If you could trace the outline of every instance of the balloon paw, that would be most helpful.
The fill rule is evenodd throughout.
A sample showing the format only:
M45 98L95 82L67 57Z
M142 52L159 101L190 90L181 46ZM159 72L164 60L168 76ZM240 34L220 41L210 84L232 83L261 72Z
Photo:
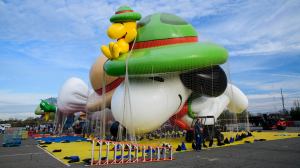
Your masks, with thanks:
M112 59L112 57L109 47L103 45L102 47L101 45L101 50L102 52L108 59Z
M110 49L112 49L111 52L114 59L119 57L120 53L120 47L116 44L114 44L112 48Z

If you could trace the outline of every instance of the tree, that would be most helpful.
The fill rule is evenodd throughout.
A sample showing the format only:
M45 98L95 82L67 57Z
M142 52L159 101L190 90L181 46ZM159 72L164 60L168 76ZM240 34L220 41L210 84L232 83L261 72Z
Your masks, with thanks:
M7 120L0 120L0 123L3 124L11 124L12 127L25 127L27 125L32 126L37 125L45 123L39 118L28 117L27 119L23 120L18 119L14 118L10 118Z
M291 108L290 112L290 115L293 121L294 120L300 120L300 102L298 99L294 101L293 105L295 105Z

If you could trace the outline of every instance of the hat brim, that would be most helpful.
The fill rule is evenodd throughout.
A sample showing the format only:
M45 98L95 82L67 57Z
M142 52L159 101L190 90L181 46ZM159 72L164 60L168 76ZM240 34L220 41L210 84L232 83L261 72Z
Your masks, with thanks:
M184 44L179 44L157 47L132 50L134 51L122 55L117 59L112 60L108 60L104 65L104 69L108 75L115 76L124 76L126 72L126 58L130 55L128 62L128 75L141 75L154 74L185 71L195 69L207 67L214 65L219 65L225 63L228 57L228 53L226 49L218 45L210 43L186 43Z
M136 12L128 12L124 13L118 14L113 15L110 19L110 21L115 23L119 22L130 21L136 21L141 19L141 14Z

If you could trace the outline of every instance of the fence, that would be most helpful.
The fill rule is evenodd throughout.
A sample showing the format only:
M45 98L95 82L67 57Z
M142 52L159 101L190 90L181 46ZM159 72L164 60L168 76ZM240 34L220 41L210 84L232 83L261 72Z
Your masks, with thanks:
M159 147L146 146L144 145L131 143L129 142L118 142L102 140L94 140L92 144L92 154L91 165L96 165L119 164L132 163L147 162L162 161L173 160L173 153L172 148L171 146ZM96 154L95 151L95 146L97 142L99 144L99 148L98 159L96 160L94 159Z
M3 144L1 144L5 147L18 146L21 144L22 134L22 129L18 128L7 128L5 131L5 133L3 137Z

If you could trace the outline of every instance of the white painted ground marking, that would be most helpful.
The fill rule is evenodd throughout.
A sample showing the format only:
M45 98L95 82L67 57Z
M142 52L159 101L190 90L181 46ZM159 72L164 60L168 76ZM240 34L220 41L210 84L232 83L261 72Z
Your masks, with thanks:
M208 161L215 161L220 159L217 158L210 158L212 159L208 159Z
M204 157L200 157L201 159L211 161L216 161L220 159L217 158L210 158Z
M44 154L40 152L37 153L23 153L19 154L5 155L0 155L0 159L2 157L12 157L26 155L33 155Z

